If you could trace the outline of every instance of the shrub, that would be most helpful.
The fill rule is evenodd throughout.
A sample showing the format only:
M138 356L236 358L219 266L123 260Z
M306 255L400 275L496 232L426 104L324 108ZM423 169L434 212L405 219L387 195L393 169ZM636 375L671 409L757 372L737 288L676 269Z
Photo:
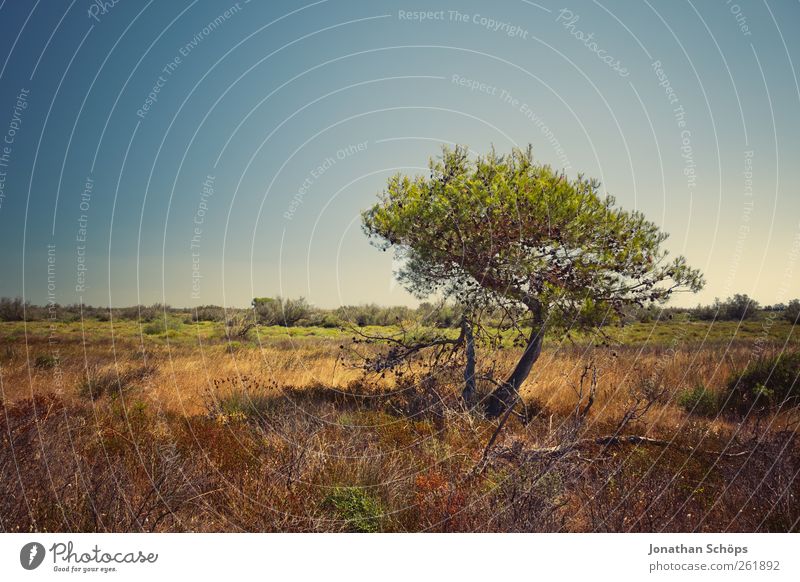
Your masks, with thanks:
M222 307L214 305L204 305L196 307L192 312L191 317L193 322L207 321L218 322L224 322L226 319L226 310Z
M760 307L758 303L745 294L736 294L729 298L721 304L720 318L729 320L740 321L746 319L751 319L756 316Z
M237 352L243 348L243 344L240 341L234 340L232 341L228 341L225 345L227 351L232 354Z
M230 340L237 338L245 340L249 338L256 323L252 313L245 311L232 313L224 322L224 337Z
M797 379L800 374L800 352L782 353L775 357L761 358L750 364L743 370L733 373L728 382L725 398L725 408L744 415L752 411L761 411L778 407L783 408L797 406L800 402L800 384Z
M325 328L338 328L342 326L342 322L335 314L326 313L320 317L316 323L319 326Z
M4 297L0 299L0 321L21 321L25 319L25 310L30 307L30 302L24 303L21 298L8 298Z
M695 308L689 310L690 316L693 320L710 321L717 319L720 315L721 304L717 299L713 305L702 305L698 304Z
M302 319L306 319L312 314L313 310L304 298L292 299L277 297L275 298L255 298L252 302L252 306L256 314L259 323L266 325L279 325L289 327L294 325Z
M788 304L785 309L783 313L784 318L788 321L792 323L800 323L799 319L800 317L800 299L792 299Z
M333 509L339 519L346 521L348 531L359 533L373 533L379 531L380 519L382 512L380 503L359 487L337 487L327 495L323 502L324 506Z
M57 366L59 362L59 360L57 356L49 354L41 354L36 357L33 365L35 368L40 370L51 369Z
M716 416L719 411L718 403L716 396L702 385L698 385L691 389L684 389L678 395L676 403L688 413L703 416Z
M182 325L181 321L171 317L166 320L162 317L154 319L142 328L143 333L147 335L158 335L167 333L169 331L178 331Z

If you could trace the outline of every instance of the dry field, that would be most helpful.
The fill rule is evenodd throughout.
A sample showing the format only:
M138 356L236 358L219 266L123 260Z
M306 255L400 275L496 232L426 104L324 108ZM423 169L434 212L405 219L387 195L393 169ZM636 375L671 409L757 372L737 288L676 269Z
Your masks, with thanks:
M136 322L0 324L0 531L795 531L800 518L796 408L786 407L736 415L723 406L729 380L754 360L797 350L797 332L787 325L636 324L607 346L590 341L549 343L523 390L523 401L487 449L498 425L462 408L457 373L430 378L415 373L398 379L366 377L346 358L350 337L334 330L259 330L250 339L230 343L212 323L147 335ZM506 346L487 357L498 376L512 367L519 350ZM631 435L651 440L612 442L597 439ZM598 374L592 403L588 408L592 369Z

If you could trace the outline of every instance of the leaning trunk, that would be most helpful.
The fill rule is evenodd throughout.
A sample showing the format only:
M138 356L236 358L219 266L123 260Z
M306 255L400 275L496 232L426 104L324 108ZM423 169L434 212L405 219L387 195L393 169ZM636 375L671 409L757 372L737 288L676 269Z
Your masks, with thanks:
M465 318L462 322L462 333L465 341L466 363L464 373L464 387L462 393L462 397L467 407L470 408L474 405L476 393L475 378L475 352L473 331L471 322Z
M518 397L519 389L529 375L533 365L541 355L544 331L542 326L534 326L532 330L524 352L510 376L488 396L486 407L486 416L490 418L496 418L512 406Z

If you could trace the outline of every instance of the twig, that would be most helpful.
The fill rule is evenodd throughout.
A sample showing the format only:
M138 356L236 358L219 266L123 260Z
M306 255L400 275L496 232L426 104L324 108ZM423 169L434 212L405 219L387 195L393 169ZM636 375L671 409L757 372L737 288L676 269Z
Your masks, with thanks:
M485 467L490 451L496 440L500 432L509 418L519 399L518 394L507 409L501 418L497 427L493 433L484 450L482 458L474 470L477 473L482 472Z
M745 456L753 452L748 450L732 453L678 445L673 442L636 435L628 435L622 436L609 435L600 437L583 439L560 445L525 450L517 446L506 447L497 450L494 456L507 459L518 458L526 461L549 458L556 458L565 456L576 451L581 447L589 445L602 445L603 447L625 445L648 445L662 447L672 447L685 452L712 455L725 458L736 458ZM492 440L484 453L484 463L489 454L489 449L493 441Z

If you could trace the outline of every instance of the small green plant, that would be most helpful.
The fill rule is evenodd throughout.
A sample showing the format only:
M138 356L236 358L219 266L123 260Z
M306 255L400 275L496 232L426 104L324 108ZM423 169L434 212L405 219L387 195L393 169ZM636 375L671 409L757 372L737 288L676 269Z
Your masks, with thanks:
M57 356L50 354L41 354L36 357L33 365L37 369L42 370L51 369L57 366L59 362L59 358Z
M324 498L323 506L334 510L338 518L347 522L348 530L357 533L373 533L379 531L380 519L383 512L379 502L360 487L337 487Z
M698 385L691 389L684 389L678 395L677 400L677 404L687 412L691 414L702 416L717 416L719 409L717 399L713 393L702 385Z
M147 335L161 335L166 334L169 332L178 332L184 323L180 320L171 317L166 320L162 317L158 317L147 324L142 329L143 333Z
M725 408L742 415L778 408L784 409L800 405L800 352L784 353L775 356L761 358L749 364L745 369L735 372L729 379L725 395Z
M243 344L239 341L228 341L226 345L226 350L232 354L237 352L243 348Z

